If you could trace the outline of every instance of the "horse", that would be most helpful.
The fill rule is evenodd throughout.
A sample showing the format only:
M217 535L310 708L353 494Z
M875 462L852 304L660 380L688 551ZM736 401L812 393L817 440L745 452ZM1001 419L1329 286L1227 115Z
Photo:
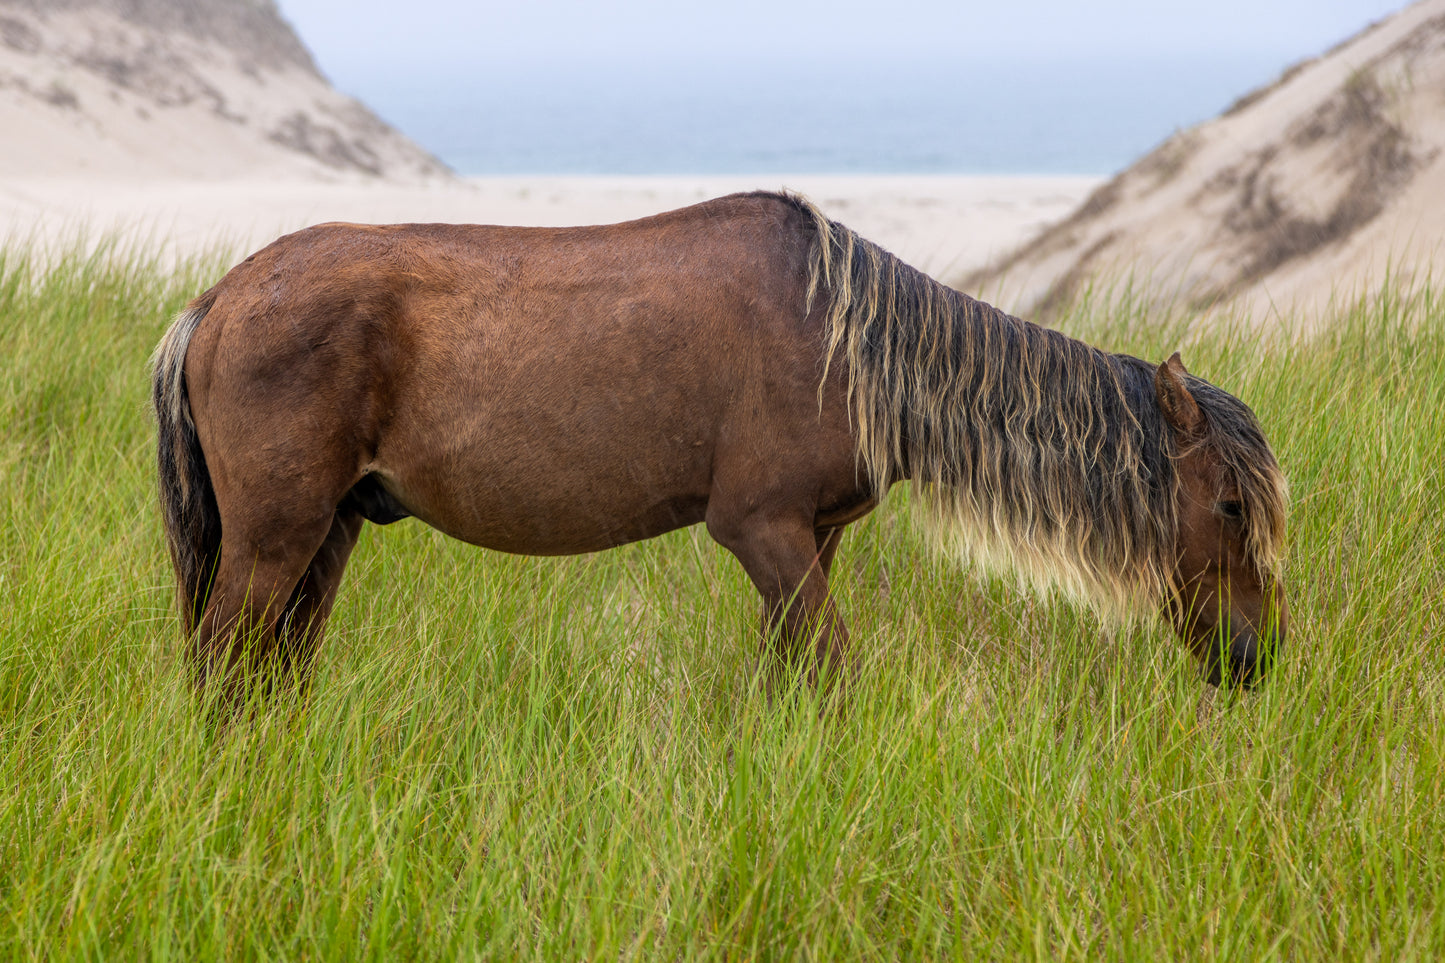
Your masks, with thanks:
M1104 350L1011 315L935 281L790 192L736 194L618 225L561 228L323 223L282 237L244 260L175 317L152 358L160 500L194 684L234 693L279 670L306 683L360 527L414 517L460 540L502 552L549 555L597 552L699 523L739 561L764 601L764 654L770 666L793 658L812 683L849 672L848 632L828 592L830 570L845 529L877 506L896 482L911 481L943 539L988 570L1011 571L1042 592L1059 590L1104 613L1163 618L1198 659L1209 685L1253 686L1284 641L1288 616L1281 575L1287 485L1255 415L1244 402L1186 371L1177 352L1160 365Z

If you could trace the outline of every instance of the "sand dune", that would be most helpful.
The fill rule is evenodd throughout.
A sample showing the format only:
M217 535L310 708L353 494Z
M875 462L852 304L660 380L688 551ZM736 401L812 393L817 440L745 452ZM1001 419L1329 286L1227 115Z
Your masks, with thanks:
M281 177L314 179L355 172L396 181L450 177L443 164L377 118L367 107L336 91L318 72L307 51L269 0L243 3L203 0L0 0L0 178L36 176L141 181L171 178Z
M1048 310L1092 277L1142 276L1167 298L1180 294L1202 304L1225 303L1262 322L1295 308L1315 317L1328 302L1374 286L1389 272L1419 275L1445 263L1445 99L1445 0L1423 0L1323 55L1289 70L1275 84L1247 96L1220 117L1175 136L1095 192L1075 214L988 269L962 278L961 283L989 291L1019 311Z

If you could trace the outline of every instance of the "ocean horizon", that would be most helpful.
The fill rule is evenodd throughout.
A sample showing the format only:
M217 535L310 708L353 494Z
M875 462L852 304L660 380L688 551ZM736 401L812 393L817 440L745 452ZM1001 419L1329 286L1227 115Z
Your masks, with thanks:
M819 174L1108 175L1120 170L1177 131L1215 116L1245 94L1279 75L1282 65L1260 56L1021 63L979 60L921 64L812 62L633 64L484 64L465 75L398 78L348 91L463 175L727 175L807 172Z

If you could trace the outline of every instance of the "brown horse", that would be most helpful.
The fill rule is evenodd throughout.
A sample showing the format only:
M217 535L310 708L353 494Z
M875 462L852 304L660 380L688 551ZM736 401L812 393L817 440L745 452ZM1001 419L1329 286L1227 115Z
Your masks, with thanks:
M1284 479L1251 411L1234 397L1186 373L1176 355L1157 368L1020 320L937 283L790 194L740 194L620 225L558 229L444 225L320 225L283 237L238 265L176 318L153 359L162 506L197 682L220 681L232 695L267 666L306 676L363 520L386 524L411 515L463 541L511 553L562 554L598 551L700 522L740 561L765 602L767 635L782 654L801 655L814 682L825 665L846 667L846 630L828 595L828 573L845 527L873 509L897 480L912 480L969 556L1116 611L1162 613L1202 661L1209 682L1253 683L1284 634L1286 611L1278 574L1285 510Z

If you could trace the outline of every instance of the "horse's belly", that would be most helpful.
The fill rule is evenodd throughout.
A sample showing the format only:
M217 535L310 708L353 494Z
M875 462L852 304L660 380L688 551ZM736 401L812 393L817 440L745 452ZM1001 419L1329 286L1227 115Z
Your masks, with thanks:
M376 468L387 488L411 514L453 537L487 548L519 554L556 555L597 551L658 535L704 520L711 481L701 444L637 444L616 435L586 440L519 436L473 447L451 447L439 457L421 457L393 467L383 463Z
M600 551L656 536L703 520L707 499L684 496L634 505L583 506L535 501L498 506L500 511L474 513L468 518L455 511L444 517L422 519L455 538L492 550L531 555L564 555Z

